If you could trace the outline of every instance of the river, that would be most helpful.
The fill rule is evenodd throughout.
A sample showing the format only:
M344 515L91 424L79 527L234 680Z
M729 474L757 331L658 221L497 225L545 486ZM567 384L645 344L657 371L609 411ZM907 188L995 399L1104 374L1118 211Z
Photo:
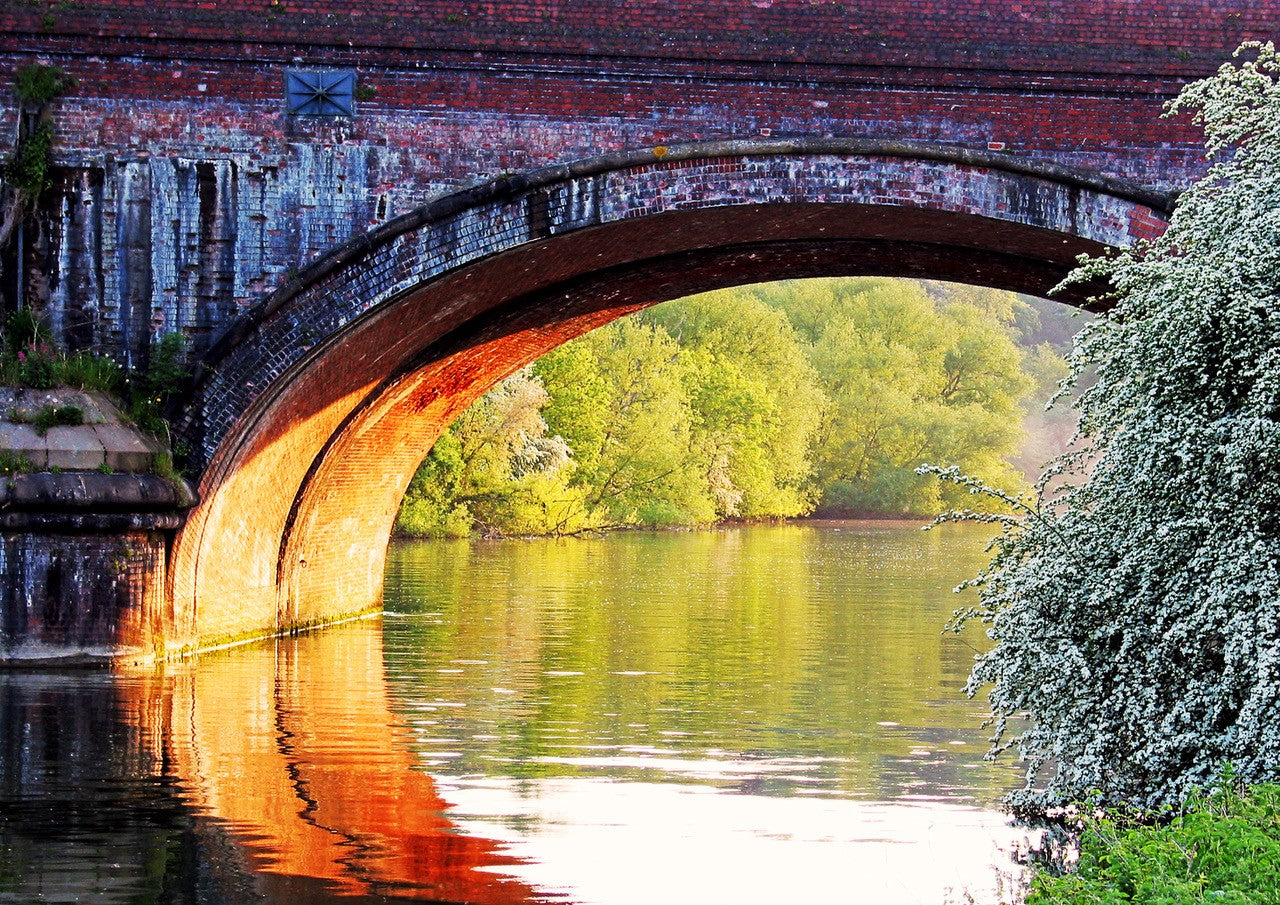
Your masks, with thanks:
M385 616L213 654L148 675L0 674L0 902L207 903L272 902L699 903L996 901L1009 894L1012 849L1023 836L998 810L999 798L1020 781L1016 766L984 762L983 705L959 692L982 635L942 632L959 599L950 590L982 565L987 528L960 525L927 532L905 522L818 522L694 532L622 533L600 538L394 543L389 557Z

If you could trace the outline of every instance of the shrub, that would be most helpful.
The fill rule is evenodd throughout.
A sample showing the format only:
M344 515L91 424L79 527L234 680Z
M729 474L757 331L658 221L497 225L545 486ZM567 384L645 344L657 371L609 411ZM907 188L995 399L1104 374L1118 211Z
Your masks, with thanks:
M980 602L956 621L981 620L997 645L976 663L968 687L971 694L989 685L996 752L1015 745L1028 763L1027 787L1012 799L1031 806L1082 798L1096 789L1103 802L1128 801L1147 808L1174 803L1213 780L1218 763L1233 761L1246 781L1275 779L1280 761L1280 293L1280 58L1271 45L1251 45L1252 58L1186 88L1172 109L1197 111L1216 161L1208 176L1183 194L1165 234L1158 240L1084 264L1072 278L1110 282L1114 309L1081 332L1071 359L1072 381L1094 367L1097 381L1078 395L1083 445L1051 467L1033 499L1018 501L1025 518L981 517L1004 523L990 567L975 579ZM1026 712L1031 720L1014 735L1009 720ZM987 489L950 473L973 494Z
M1089 905L1131 903L1174 905L1280 903L1280 786L1269 784L1238 788L1229 775L1207 794L1195 793L1171 818L1155 822L1144 816L1113 810L1086 819L1081 832L1078 863L1071 872L1057 876L1043 871L1034 874L1025 905Z
M72 426L84 424L84 410L78 406L72 405L54 406L48 405L41 408L33 417L32 422L38 434L44 436L52 426Z
M123 378L120 366L111 358L86 352L79 352L56 360L54 366L54 377L57 385L82 389L118 393L121 387Z
M131 375L127 391L130 417L144 430L159 435L167 433L168 426L162 414L169 399L179 388L187 375L185 364L185 336L180 333L167 333L152 348L148 367L140 374Z
M33 471L35 466L25 454L16 454L12 451L0 449L0 475L11 475Z
M24 103L43 105L72 90L77 86L77 80L58 67L40 64L33 64L20 67L16 70L15 89L19 100Z

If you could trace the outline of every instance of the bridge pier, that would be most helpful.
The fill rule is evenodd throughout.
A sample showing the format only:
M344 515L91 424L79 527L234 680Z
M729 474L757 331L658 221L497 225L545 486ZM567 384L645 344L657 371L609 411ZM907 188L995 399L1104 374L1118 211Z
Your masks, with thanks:
M150 662L191 644L192 614L175 613L168 590L169 554L175 534L196 498L182 478L153 474L160 445L128 424L110 402L99 396L70 390L40 391L5 391L7 418L0 422L0 447L8 472L0 478L0 666L36 666ZM42 435L30 424L30 405L72 405L82 411L84 424L51 427Z
M0 581L4 588L0 603L0 667L88 665L114 663L143 664L165 656L165 645L172 638L173 614L165 600L167 554L172 532L145 523L129 531L108 532L83 524L73 527L66 522L24 526L0 532Z

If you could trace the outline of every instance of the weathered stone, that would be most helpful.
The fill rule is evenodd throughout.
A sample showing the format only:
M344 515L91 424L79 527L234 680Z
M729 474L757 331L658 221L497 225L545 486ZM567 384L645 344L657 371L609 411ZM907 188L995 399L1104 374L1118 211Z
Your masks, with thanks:
M163 602L166 541L163 532L119 529L111 532L73 533L10 532L0 525L0 665L10 666L117 661L146 661L154 656L156 631L167 622Z
M0 449L16 460L26 460L33 468L43 468L47 466L48 458L48 445L47 438L39 434L31 424L0 421Z
M117 406L108 398L99 394L64 388L42 390L5 388L1 391L11 404L8 409L0 408L0 419L5 417L23 419L19 422L0 420L0 448L16 459L24 459L35 469L81 470L97 468L104 464L114 470L132 472L146 472L151 470L161 449L156 442L125 421ZM32 422L46 409L74 406L83 414L83 424L55 426L41 436Z
M105 463L105 451L93 428L57 426L50 428L47 434L47 467L51 468L85 470L98 468Z
M193 504L195 497L185 481L134 473L107 474L96 472L35 472L15 475L0 487L0 500L11 508L44 512L81 511L109 512L134 510L149 511L182 510Z
M82 396L82 407L84 411L84 423L92 425L111 424L118 424L126 420L116 405L108 398L97 392L84 392Z
M143 472L151 468L159 451L155 444L147 442L136 429L117 424L97 424L92 428L97 439L103 447L106 465L115 470Z

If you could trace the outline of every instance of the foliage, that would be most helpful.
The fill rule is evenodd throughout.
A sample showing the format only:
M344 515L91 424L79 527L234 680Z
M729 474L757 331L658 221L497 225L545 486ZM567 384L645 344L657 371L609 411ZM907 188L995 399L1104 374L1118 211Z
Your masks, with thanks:
M31 422L39 436L45 436L50 428L56 426L72 426L84 424L84 411L81 407L73 405L56 406L52 405L42 406L32 417Z
M26 198L35 198L52 186L52 151L54 136L52 124L47 120L37 124L16 146L10 159L5 162L0 173L5 182Z
M541 411L548 399L540 381L526 370L506 379L459 417L436 443L411 482L397 520L397 531L402 534L437 537L464 536L476 526L489 533L536 534L568 533L584 527L586 515L581 493L568 487L569 454L562 438L548 435Z
M29 308L11 313L5 321L3 343L0 347L0 385L46 389L57 386L63 386L107 392L119 392L122 380L121 369L112 359L86 352L79 352L69 355L55 349L49 330Z
M1072 872L1060 875L1040 871L1033 878L1025 905L1096 905L1100 903L1159 903L1173 905L1280 903L1280 785L1266 784L1239 788L1229 775L1206 794L1194 793L1172 818L1159 822L1125 811L1106 811L1086 819L1081 833L1078 863Z
M725 519L785 518L820 512L935 513L943 503L938 487L913 471L927 455L954 457L979 474L1017 488L1022 480L1005 459L1018 440L1024 392L1033 384L1022 372L1024 356L1010 340L1028 305L1011 294L982 289L863 280L795 282L713 292L661 305L565 344L481 400L448 430L410 485L398 522L399 532L425 536L462 535L473 525L488 533L567 533L612 526L702 525ZM1033 354L1036 364L1049 372L1055 356L1047 349Z
M36 467L25 454L15 453L10 450L0 449L0 475L11 475L33 471Z
M809 451L824 399L801 343L784 316L749 296L688 298L638 318L625 319L557 349L501 385L460 417L433 449L409 488L397 525L399 532L434 536L463 533L469 521L490 534L564 534L605 527L707 524L726 517L757 518L803 514L812 507Z
M162 414L172 394L177 392L187 374L185 363L185 335L176 332L164 334L152 347L147 367L141 372L128 375L126 386L129 415L140 428L154 434L166 435L169 428Z
M601 422L599 448L595 456L577 456L574 484L587 492L586 503L596 524L707 524L715 520L715 508L698 463L692 456L693 416L685 381L688 361L676 339L659 327L628 318L580 339L600 377L607 406L598 412ZM583 435L585 428L571 426L566 439L572 452L571 437ZM555 393L561 386L552 382L547 389ZM554 367L557 351L550 354Z
M167 451L160 451L153 455L149 473L156 476L175 482L180 482L183 476L175 466L172 453Z
M1010 337L1015 312L1026 306L1012 294L969 287L869 279L852 281L811 281L763 287L762 296L783 310L812 343L812 360L831 403L823 420L815 452L816 481L822 493L819 512L830 514L934 514L959 499L914 472L927 460L951 461L993 482L1015 489L1024 481L1007 460L1021 439L1022 399L1033 386L1022 372L1022 355Z
M0 386L45 389L67 387L108 393L123 399L130 418L141 428L159 436L168 436L168 424L164 417L165 406L187 375L185 364L185 340L182 334L165 334L152 348L148 367L144 371L127 374L112 358L86 351L68 354L54 347L48 329L30 308L10 313L5 322L0 352ZM10 413L11 420L29 420L43 436L51 426L83 424L84 412L77 405L55 406L49 405L24 418L20 413ZM156 473L169 477L178 477L170 454L164 453L164 460L156 465Z
M37 64L18 67L16 71L15 91L19 101L25 104L44 105L74 89L77 85L76 80L57 66Z
M641 317L676 338L684 365L683 383L691 414L690 446L716 517L764 518L797 516L812 511L816 496L810 481L813 468L812 446L828 403L803 342L784 313L769 307L747 290L732 290L691 297L646 311Z
M997 646L978 660L968 686L972 694L989 683L997 751L1016 744L1028 764L1028 787L1018 798L1032 805L1098 793L1103 801L1128 801L1146 807L1175 803L1212 779L1217 764L1230 760L1250 782L1275 778L1280 759L1280 430L1280 156L1280 59L1271 45L1252 46L1253 58L1186 88L1172 109L1196 111L1216 160L1208 176L1184 194L1162 238L1083 265L1073 279L1111 281L1115 306L1108 316L1082 330L1070 362L1081 414L1081 443L1047 473L1034 497L1020 501L1025 519L1005 519L991 566L976 578L980 603L957 621L982 620ZM1008 720L1027 711L1028 728L1011 733ZM990 492L979 482L956 479L970 493ZM1085 388L1080 379L1092 367L1097 381Z
M465 537L471 532L474 520L466 503L457 500L462 469L461 445L455 433L447 430L437 441L410 483L396 521L397 533L418 537Z
M123 383L123 372L119 365L109 357L83 351L56 357L54 364L54 384L60 386L114 393L119 393Z
M6 188L3 213L0 217L0 247L6 247L14 234L18 224L52 183L54 131L48 105L58 97L75 87L75 80L57 67L35 64L18 68L16 73L15 86L20 108L34 108L35 121L29 128L21 128L11 156L0 165L0 176Z
M10 313L5 322L4 337L4 348L7 353L14 354L31 346L52 343L52 335L48 329L29 308Z

